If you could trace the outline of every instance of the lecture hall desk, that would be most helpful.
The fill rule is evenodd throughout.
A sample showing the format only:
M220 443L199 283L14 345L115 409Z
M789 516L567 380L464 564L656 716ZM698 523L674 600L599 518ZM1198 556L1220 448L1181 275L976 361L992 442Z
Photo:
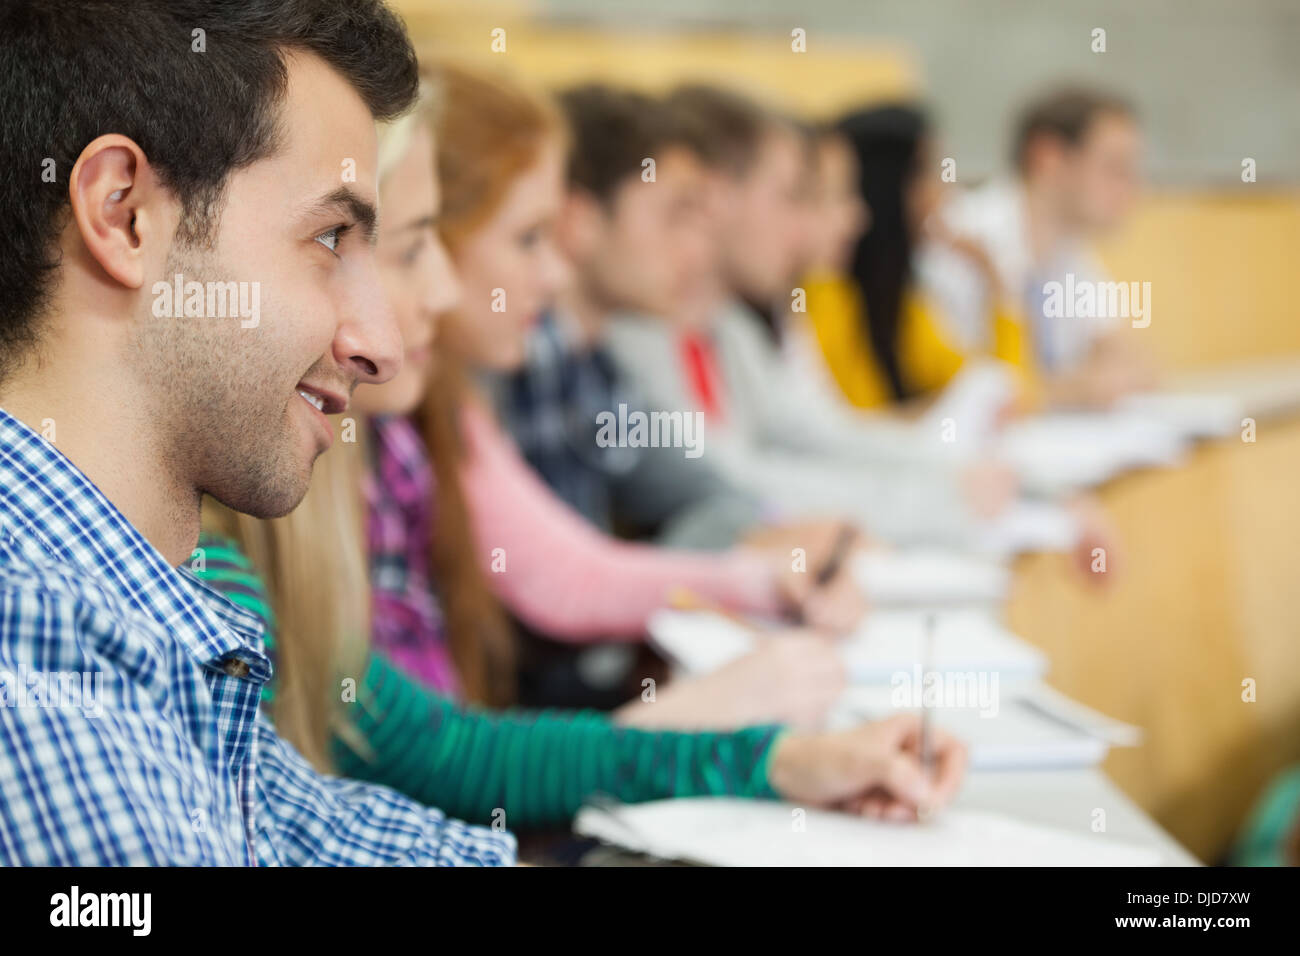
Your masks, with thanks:
M1300 760L1300 365L1239 373L1240 391L1255 408L1257 432L1254 444L1233 438L1200 444L1184 467L1129 473L1098 489L1098 497L1120 533L1118 554L1112 555L1110 587L1094 588L1065 555L1027 555L1017 562L1008 615L1010 627L1050 655L1049 683L1086 704L1144 729L1146 739L1138 747L1113 749L1103 768L1119 787L1193 853L1210 864L1221 859L1256 796L1277 770ZM1244 701L1245 681L1254 682L1254 702Z

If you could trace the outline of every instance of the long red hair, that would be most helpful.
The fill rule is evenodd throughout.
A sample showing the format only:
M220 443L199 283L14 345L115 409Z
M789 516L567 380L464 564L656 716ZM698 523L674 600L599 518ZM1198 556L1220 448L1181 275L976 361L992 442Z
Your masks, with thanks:
M534 166L545 147L567 134L562 116L551 100L500 73L442 62L431 71L441 99L435 127L435 143L442 198L439 230L454 260L468 238L495 215L514 180ZM431 547L431 565L438 583L450 650L467 700L495 707L513 703L516 697L516 651L513 632L477 561L472 525L460 483L459 470L465 454L458 429L458 412L466 387L465 373L444 350L418 418L433 461L437 482L435 527Z

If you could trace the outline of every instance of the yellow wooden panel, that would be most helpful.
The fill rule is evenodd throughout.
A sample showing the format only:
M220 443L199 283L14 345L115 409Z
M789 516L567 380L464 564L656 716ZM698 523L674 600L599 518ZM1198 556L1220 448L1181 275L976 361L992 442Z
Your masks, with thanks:
M1263 187L1243 185L1239 192L1160 192L1148 198L1124 233L1101 247L1102 258L1117 280L1151 282L1152 320L1148 329L1127 329L1137 343L1151 350L1163 367L1175 370L1199 368L1229 361L1285 353L1300 353L1300 312L1290 286L1300 242L1300 192L1254 193Z
M1139 748L1113 750L1104 767L1110 776L1190 850L1210 862L1225 851L1249 807L1273 773L1300 758L1300 614L1296 610L1300 508L1294 477L1300 470L1300 420L1263 422L1255 445L1229 440L1200 448L1186 467L1131 474L1100 490L1101 501L1120 532L1119 554L1112 556L1112 586L1098 591L1061 556L1033 555L1018 562L1015 589L1008 611L1011 628L1048 652L1052 685L1085 703L1143 728L1147 737ZM1257 683L1257 701L1244 702L1242 682L1249 677Z
M587 80L616 82L656 92L684 80L715 82L737 87L781 107L813 117L830 116L846 108L872 100L907 97L919 87L916 61L903 47L885 42L815 35L807 40L805 53L793 53L791 35L777 31L748 34L731 31L683 29L669 32L608 30L537 23L524 4L493 4L485 8L401 0L394 5L404 16L420 53L447 55L499 65L552 88ZM505 53L491 52L492 29L505 29Z

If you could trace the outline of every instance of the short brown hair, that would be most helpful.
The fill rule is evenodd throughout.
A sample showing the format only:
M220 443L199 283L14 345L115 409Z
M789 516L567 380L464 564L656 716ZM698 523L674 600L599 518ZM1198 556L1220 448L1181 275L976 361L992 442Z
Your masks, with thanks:
M766 136L777 130L797 131L790 121L739 92L705 84L688 84L676 88L668 97L667 104L690 135L692 144L707 165L738 177L744 176L749 170Z
M1078 146L1097 117L1103 114L1116 114L1132 118L1137 117L1134 108L1127 100L1117 95L1081 87L1062 87L1029 103L1022 111L1016 125L1011 159L1016 169L1023 172L1028 148L1031 142L1040 135L1058 138L1070 146Z
M566 90L559 95L560 106L568 120L572 142L568 173L569 183L586 191L602 201L609 201L627 177L640 174L644 161L673 146L695 149L694 141L664 102L646 94L597 83L590 83Z

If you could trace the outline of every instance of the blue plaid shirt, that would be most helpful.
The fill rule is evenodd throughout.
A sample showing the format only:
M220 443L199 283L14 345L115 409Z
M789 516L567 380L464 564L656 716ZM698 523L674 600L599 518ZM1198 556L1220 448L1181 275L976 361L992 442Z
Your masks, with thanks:
M188 568L173 569L81 472L32 429L0 410L0 865L219 865L486 865L514 863L515 842L512 834L464 824L382 787L319 775L280 737L258 711L259 691L271 674L257 619L198 581Z
M640 409L641 399L626 386L612 358L601 346L581 347L571 344L556 313L547 313L529 337L527 362L515 373L492 380L498 416L526 460L560 498L604 531L611 532L617 523L616 484L640 464L641 449L599 446L596 437L599 430L598 413L617 410L619 402Z

